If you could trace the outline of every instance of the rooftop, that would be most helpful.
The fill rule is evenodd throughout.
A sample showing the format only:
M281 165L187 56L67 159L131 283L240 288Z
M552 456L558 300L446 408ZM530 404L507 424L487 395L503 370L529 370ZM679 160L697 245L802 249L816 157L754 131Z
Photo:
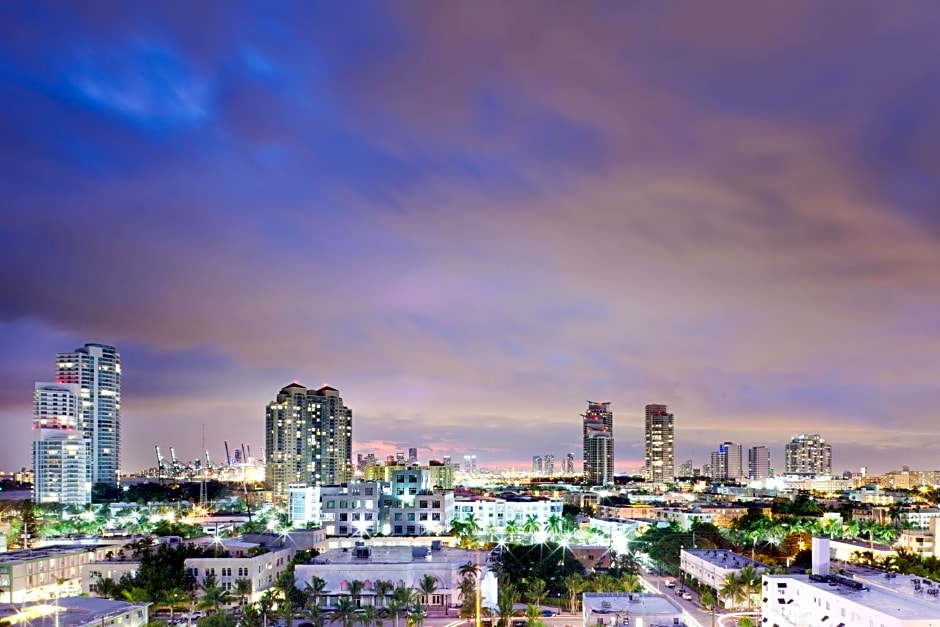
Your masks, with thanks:
M585 608L593 614L616 614L636 616L655 615L681 616L682 610L664 595L641 593L583 593L582 602Z
M795 580L821 591L846 598L863 606L900 620L940 620L940 584L921 578L904 575L888 578L882 573L873 573L869 576L841 577L819 577L807 575L784 575L766 576L769 581ZM844 582L853 581L863 589L858 589ZM930 590L939 591L931 595Z
M94 544L70 544L66 545L52 545L40 548L24 549L2 553L0 553L0 563L11 563L41 559L53 558L59 556L65 556L93 552L96 548L114 545Z
M355 546L347 549L341 548L328 550L312 559L308 564L401 564L419 561L444 562L455 564L464 564L470 561L481 564L486 562L487 551L479 551L443 546L437 550L431 550L431 546ZM357 549L369 549L370 557L358 557Z
M766 565L743 555L728 550L718 549L682 549L688 554L696 557L714 565L730 569L739 569L749 565L755 568L766 568Z
M10 620L12 624L25 623L33 627L76 627L101 622L107 617L119 615L134 609L147 607L149 603L138 604L93 597L63 597L57 602L58 612L54 602L47 601L18 604L0 604L0 620Z

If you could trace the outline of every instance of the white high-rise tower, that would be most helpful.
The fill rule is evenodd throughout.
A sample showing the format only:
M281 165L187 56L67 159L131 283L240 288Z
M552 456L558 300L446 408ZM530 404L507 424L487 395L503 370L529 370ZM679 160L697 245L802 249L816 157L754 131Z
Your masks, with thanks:
M32 459L34 475L32 500L37 503L57 503L73 505L82 505L91 502L91 488L90 443L79 428L81 420L81 404L80 387L76 384L36 383L34 394L34 440L32 446Z
M92 483L102 483L112 486L117 485L120 468L121 441L120 437L121 421L121 362L119 354L114 346L90 343L72 352L59 354L57 360L57 382L75 384L80 387L81 413L79 427L90 443L91 452L89 461Z

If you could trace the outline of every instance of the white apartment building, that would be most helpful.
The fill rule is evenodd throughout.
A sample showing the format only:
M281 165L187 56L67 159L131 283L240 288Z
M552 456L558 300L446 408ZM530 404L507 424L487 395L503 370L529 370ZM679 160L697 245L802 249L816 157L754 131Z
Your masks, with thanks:
M296 526L303 526L309 523L322 524L321 486L312 486L304 484L289 484L288 489L288 512L292 523Z
M92 483L105 483L112 486L116 486L120 469L121 437L121 358L115 347L103 344L90 343L69 353L58 353L56 365L56 381L80 385L81 421L79 427L89 441L91 450L89 462Z
M940 508L920 508L918 509L905 511L900 514L900 519L905 522L909 523L913 528L926 530L930 528L931 521L940 519Z
M91 453L90 442L80 428L82 417L81 387L77 384L37 382L34 387L32 460L34 477L32 498L35 503L58 503L72 505L83 505L90 502L92 485L90 459Z
M542 534L544 534L549 520L553 515L561 520L564 502L561 498L548 498L532 497L527 495L505 494L495 498L472 498L461 495L455 496L454 509L454 517L462 521L471 516L480 527L482 534L491 533L504 536L507 523L514 521L518 532L521 534L525 523L531 515L538 523Z
M373 535L382 530L382 500L387 490L387 484L376 481L364 481L362 482L353 482L345 486L324 486L320 489L322 526L327 536Z
M694 509L689 510L674 508L656 508L654 512L655 520L662 522L669 523L675 522L683 530L690 530L695 523L707 523L714 524L715 513Z
M357 580L364 583L363 595L358 599L359 605L383 605L384 599L374 597L376 581L389 581L396 586L417 587L424 576L432 575L438 583L437 592L429 599L421 599L422 604L429 607L454 607L460 605L460 568L468 563L481 564L483 607L496 607L497 591L495 575L486 567L487 553L444 546L440 541L433 541L427 546L380 545L359 541L354 547L331 549L317 556L307 564L298 564L295 568L295 584L302 589L316 576L324 580L326 585L323 595L325 606L335 606L339 598L350 595L350 583Z
M733 574L737 576L744 567L751 566L759 573L765 571L767 566L759 562L727 550L713 549L687 549L683 548L680 552L680 570L685 578L693 578L701 585L707 586L719 593L729 575ZM724 607L734 609L757 605L755 596L760 593L755 591L752 599L740 601L730 598L717 596Z
M782 627L824 626L829 627L924 627L940 625L940 603L937 599L940 588L936 584L908 576L866 578L816 574L812 575L764 575L763 580L762 618L766 618L764 625Z

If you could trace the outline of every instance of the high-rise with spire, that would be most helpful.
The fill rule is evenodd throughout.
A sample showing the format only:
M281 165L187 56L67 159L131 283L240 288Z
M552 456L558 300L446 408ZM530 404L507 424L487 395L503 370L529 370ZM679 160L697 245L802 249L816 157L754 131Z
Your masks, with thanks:
M646 477L648 481L655 483L663 483L672 482L675 477L674 430L674 415L668 412L667 406L662 404L647 404L645 408L645 451Z
M585 479L589 484L601 486L614 483L614 453L613 416L609 402L598 402L588 401L587 412L582 415L583 439L583 471Z
M286 501L290 484L301 484L309 486L334 485L350 482L353 478L352 445L352 412L344 403L337 389L327 386L312 390L295 382L281 389L275 400L268 404L266 411L266 483L278 502Z
M56 382L62 384L74 384L79 386L81 402L79 428L90 443L89 463L92 483L102 483L114 487L118 483L121 461L121 358L115 347L107 344L89 343L71 352L58 354L56 365Z

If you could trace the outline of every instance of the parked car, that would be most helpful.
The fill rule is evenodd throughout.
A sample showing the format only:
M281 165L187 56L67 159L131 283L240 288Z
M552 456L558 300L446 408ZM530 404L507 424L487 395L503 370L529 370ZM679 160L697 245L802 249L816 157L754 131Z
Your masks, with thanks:
M676 582L671 580L667 580L665 583L665 587L670 588L675 588L676 586Z
M690 593L686 592L684 594L683 592L682 598L689 601L693 600L693 596Z
M554 616L558 613L554 611L549 609L545 609L541 610L540 615L544 617L550 617Z
M677 588L675 591L675 595L678 596L683 596L683 595L685 592L686 591L680 588Z

